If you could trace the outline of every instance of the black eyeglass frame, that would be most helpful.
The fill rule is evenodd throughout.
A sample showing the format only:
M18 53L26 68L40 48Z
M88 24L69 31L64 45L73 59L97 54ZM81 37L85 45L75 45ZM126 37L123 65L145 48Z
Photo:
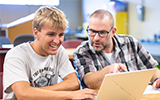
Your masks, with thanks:
M113 28L113 25L109 31L97 31L87 28L86 30L89 36L95 36L97 32L98 34L98 35L103 38L108 36L108 35ZM106 32L108 34L105 36L101 36L100 33L101 32ZM89 30L94 32L95 34L94 35L90 35Z

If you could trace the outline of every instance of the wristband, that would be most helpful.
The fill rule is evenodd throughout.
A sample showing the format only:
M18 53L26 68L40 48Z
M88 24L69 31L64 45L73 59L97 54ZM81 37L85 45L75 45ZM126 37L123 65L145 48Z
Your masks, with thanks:
M159 79L160 79L160 77L157 77L154 81L154 82Z

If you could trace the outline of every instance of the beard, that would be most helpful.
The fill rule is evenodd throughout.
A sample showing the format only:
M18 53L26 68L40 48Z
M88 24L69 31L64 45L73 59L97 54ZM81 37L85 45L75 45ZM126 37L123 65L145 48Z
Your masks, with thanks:
M99 51L100 52L107 48L108 46L109 48L109 44L111 43L111 41L107 43L105 43L98 41L92 41L92 44L91 44L95 50L95 51ZM98 43L102 45L100 46L94 46L94 43Z

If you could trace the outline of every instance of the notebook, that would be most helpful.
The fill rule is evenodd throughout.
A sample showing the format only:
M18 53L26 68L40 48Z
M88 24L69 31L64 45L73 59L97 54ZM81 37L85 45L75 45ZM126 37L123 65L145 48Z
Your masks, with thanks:
M143 70L131 72L125 72L113 74L107 74L104 79L100 88L98 94L96 98L96 100L140 100L145 90L153 75L155 71L155 69L145 69L147 70Z

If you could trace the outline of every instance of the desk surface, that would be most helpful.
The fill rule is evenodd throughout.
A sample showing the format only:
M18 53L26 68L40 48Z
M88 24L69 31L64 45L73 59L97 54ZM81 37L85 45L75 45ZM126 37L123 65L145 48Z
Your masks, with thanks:
M148 52L154 56L160 56L160 51L159 53L160 47L160 43L142 43L144 42L141 43L143 46Z
M141 99L142 100L160 100L160 93L156 93L158 94L151 94L143 95ZM0 99L1 100L18 100L16 99Z
M158 94L147 94L142 96L141 100L160 100L160 93L156 93Z

